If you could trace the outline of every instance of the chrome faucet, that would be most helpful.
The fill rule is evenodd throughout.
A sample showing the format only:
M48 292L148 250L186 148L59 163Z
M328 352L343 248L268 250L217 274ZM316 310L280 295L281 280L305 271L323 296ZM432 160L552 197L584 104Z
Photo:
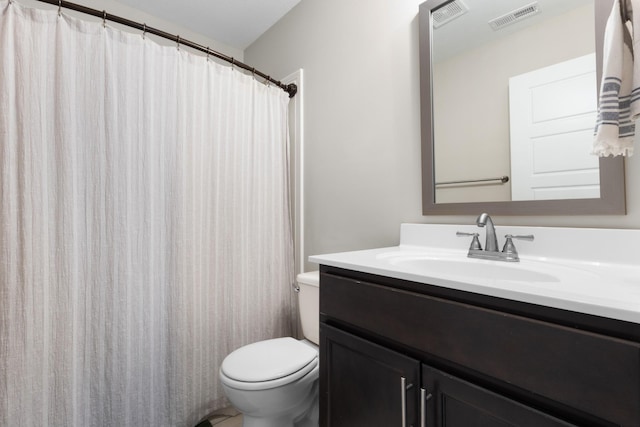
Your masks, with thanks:
M493 222L490 216L486 213L481 213L476 220L477 227L486 227L485 252L498 252L498 246L497 239Z
M482 248L478 239L479 233L473 233L457 232L457 236L472 236L473 238L468 253L468 257L494 260L515 262L519 261L519 256L512 239L517 239L531 241L535 240L533 235L515 235L507 234L505 244L501 252L498 248L498 244L496 234L495 227L491 218L487 213L483 213L477 217L476 221L477 227L484 227L486 230L486 238L484 251Z

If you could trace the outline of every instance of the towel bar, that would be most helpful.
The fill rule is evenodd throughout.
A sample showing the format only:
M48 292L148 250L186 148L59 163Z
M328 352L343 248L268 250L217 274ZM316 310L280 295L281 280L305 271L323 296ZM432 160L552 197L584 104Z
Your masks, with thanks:
M436 186L449 185L460 184L475 183L484 182L499 181L498 184L503 184L509 181L509 177L505 175L500 177L492 178L481 179L469 180L451 181L437 182L435 184Z

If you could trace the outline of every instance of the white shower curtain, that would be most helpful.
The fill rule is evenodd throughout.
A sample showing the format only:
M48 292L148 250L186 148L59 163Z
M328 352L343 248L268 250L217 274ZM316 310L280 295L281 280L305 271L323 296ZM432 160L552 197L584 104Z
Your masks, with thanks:
M16 3L0 2L0 426L23 427L46 426L193 426L203 415L225 404L217 375L222 358L232 350L249 342L290 334L294 315L291 290L293 261L287 190L287 93L230 68L172 47L160 46L140 36L49 11L28 8Z

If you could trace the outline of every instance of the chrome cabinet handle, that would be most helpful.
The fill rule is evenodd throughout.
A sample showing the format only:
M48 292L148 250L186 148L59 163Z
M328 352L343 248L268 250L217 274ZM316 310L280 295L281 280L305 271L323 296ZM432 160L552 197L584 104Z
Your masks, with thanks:
M405 377L401 377L401 403L402 413L401 417L402 421L401 426L403 427L407 427L407 416L406 395L406 379Z
M422 388L421 387L420 392L421 409L420 412L420 426L423 427L427 427L427 423L426 419L427 415L427 402L432 396L432 394L428 394L426 389Z
M421 408L420 413L421 427L426 427L426 390L423 388L420 389L420 394Z

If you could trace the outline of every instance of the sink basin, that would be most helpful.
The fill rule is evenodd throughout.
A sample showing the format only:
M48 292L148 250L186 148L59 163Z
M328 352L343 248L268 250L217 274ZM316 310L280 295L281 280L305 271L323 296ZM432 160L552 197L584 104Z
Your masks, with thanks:
M568 280L574 282L578 280L583 282L601 278L599 275L587 269L546 261L528 259L520 262L507 262L469 258L464 254L445 251L416 251L411 250L378 253L377 259L391 268L397 269L412 274L422 275L428 277L469 282L483 281L512 283L516 282L524 284L557 284Z
M465 259L459 260L455 260L428 258L405 258L399 257L388 261L393 265L410 270L416 273L440 277L463 276L496 280L527 282L560 282L560 277L546 273L519 265L515 265L511 263Z

